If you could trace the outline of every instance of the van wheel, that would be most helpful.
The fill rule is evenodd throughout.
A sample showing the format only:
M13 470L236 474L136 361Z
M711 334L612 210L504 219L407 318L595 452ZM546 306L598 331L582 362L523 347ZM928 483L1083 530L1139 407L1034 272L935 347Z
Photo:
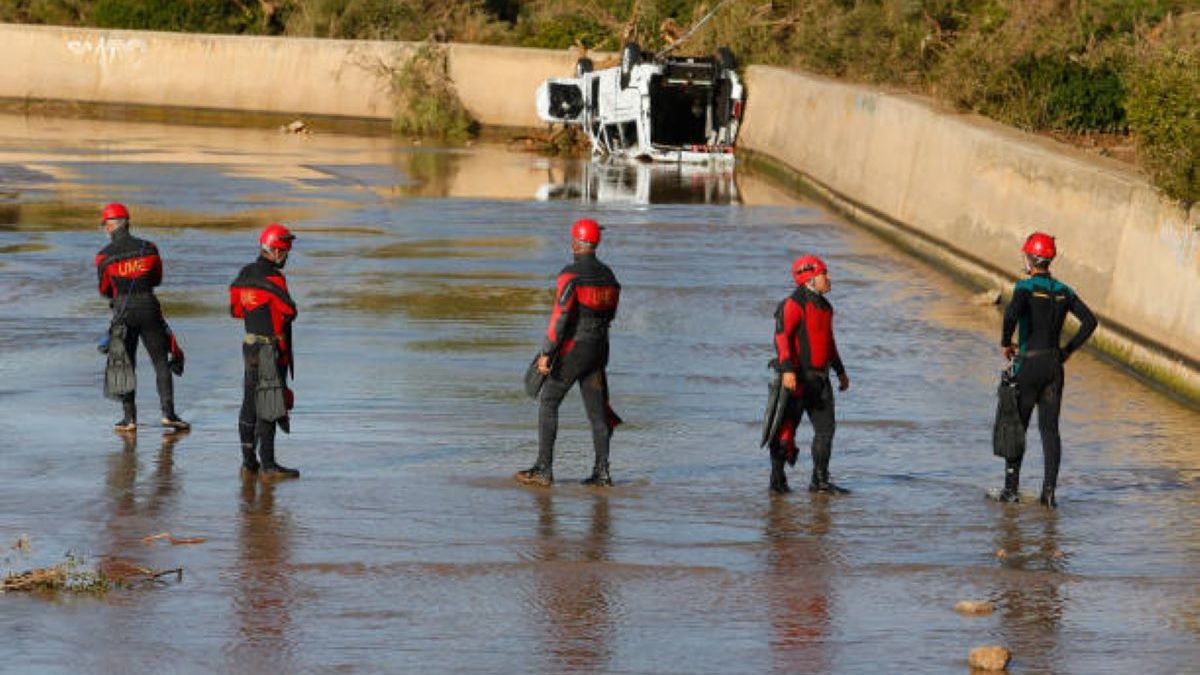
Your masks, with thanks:
M721 69L724 70L731 71L736 70L737 65L732 51L727 47L720 47L716 53L716 60Z
M593 72L594 66L593 62L590 58L585 57L578 59L575 65L575 77L581 77L586 74Z

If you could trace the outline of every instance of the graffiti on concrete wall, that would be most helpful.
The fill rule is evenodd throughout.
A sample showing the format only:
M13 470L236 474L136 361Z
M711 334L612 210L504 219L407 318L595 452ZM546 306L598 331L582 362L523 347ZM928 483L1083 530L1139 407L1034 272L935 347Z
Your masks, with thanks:
M69 40L66 46L68 51L74 55L81 58L94 57L103 65L122 63L138 62L147 48L145 41L138 39L129 39L104 36L96 38Z

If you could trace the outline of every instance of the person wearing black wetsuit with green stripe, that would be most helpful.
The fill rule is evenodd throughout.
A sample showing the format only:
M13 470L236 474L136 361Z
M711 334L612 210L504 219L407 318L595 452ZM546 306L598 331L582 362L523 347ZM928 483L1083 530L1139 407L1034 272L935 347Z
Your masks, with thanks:
M1056 507L1055 493L1061 457L1059 418L1064 380L1064 362L1087 341L1098 325L1094 314L1073 290L1050 275L1049 267L1056 254L1055 238L1042 233L1034 233L1026 241L1023 249L1028 277L1016 283L1011 300L1005 311L1001 337L1002 352L1007 359L1014 359L1018 393L1018 408L1023 427L1027 428L1035 405L1038 410L1038 420L1044 455L1044 481L1039 502L1050 508ZM1006 460L1005 485L999 496L1000 501L1013 502L1019 501L1019 477L1022 458ZM1062 328L1068 312L1080 321L1080 329L1066 345L1059 347ZM1018 339L1016 346L1011 342L1015 331Z

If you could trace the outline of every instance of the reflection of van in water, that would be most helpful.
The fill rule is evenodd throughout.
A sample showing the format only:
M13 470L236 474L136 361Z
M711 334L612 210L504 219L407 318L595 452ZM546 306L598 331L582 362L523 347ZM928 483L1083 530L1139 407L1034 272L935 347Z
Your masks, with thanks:
M644 56L635 43L623 48L620 65L593 72L591 59L580 58L573 78L550 78L537 88L536 99L538 117L548 122L581 125L591 140L593 156L614 156L665 162L731 162L744 101L744 92L731 52L723 47L712 57Z
M623 205L672 204L730 204L738 202L739 198L732 165L656 164L641 162L582 162L570 163L550 170L549 181L540 187L535 196L539 201L560 200Z

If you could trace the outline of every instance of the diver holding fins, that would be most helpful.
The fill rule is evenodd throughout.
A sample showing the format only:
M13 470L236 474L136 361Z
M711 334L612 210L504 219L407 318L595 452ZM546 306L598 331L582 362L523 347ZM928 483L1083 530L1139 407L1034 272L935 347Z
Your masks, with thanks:
M261 232L259 239L259 256L254 262L242 268L230 287L230 311L232 317L244 320L245 333L242 348L244 367L243 400L239 415L239 431L242 455L243 476L259 475L264 479L299 478L300 471L278 464L275 455L276 427L290 433L289 412L293 404L293 396L286 383L289 372L294 373L292 325L299 311L290 295L283 270L296 238L286 226L273 222Z
M1049 269L1057 254L1055 238L1047 234L1036 231L1028 237L1022 248L1026 277L1015 284L1011 299L1004 313L1000 343L1002 356L1011 361L1017 396L1016 412L1019 417L1022 443L996 444L994 452L1006 460L1004 487L995 498L1004 502L1018 502L1020 471L1024 452L1023 433L1028 427L1035 406L1038 411L1038 423L1044 454L1044 478L1039 502L1048 508L1056 508L1056 489L1061 457L1059 419L1064 382L1064 364L1091 336L1098 326L1095 316L1084 302L1070 287L1051 276ZM1067 313L1079 319L1080 329L1065 346L1060 346L1062 329ZM1016 332L1017 344L1012 342Z
M137 432L136 381L136 350L140 339L152 361L161 410L161 425L173 433L190 430L190 425L176 414L174 403L173 376L183 375L184 354L166 321L154 289L162 283L163 263L155 243L131 235L130 213L124 204L110 203L101 212L101 225L111 241L95 257L99 293L108 299L113 315L108 331L101 339L98 349L107 356L105 379L105 396L122 402L123 416L113 427L119 433Z
M836 427L833 389L828 375L831 369L837 374L840 391L846 391L851 383L838 352L833 330L833 307L824 296L832 289L827 265L816 255L802 255L793 262L792 271L795 288L791 295L779 303L775 312L776 326L774 336L776 358L769 364L776 372L776 380L771 385L761 445L769 446L771 462L769 491L779 494L790 492L784 465L795 465L798 455L794 434L803 414L807 413L814 430L811 451L813 465L809 488L811 492L833 494L850 492L831 481L829 471L833 438Z
M601 226L594 220L586 218L575 221L571 229L571 244L574 260L561 271L557 278L554 305L541 349L526 376L526 392L539 398L539 452L534 465L529 469L517 472L513 478L525 485L550 486L553 482L552 461L558 426L558 410L567 392L577 381L592 431L595 459L592 475L581 482L591 486L612 486L609 468L609 442L614 429L621 421L610 405L605 369L609 354L608 329L616 314L621 287L611 269L596 258L596 250L601 240Z

